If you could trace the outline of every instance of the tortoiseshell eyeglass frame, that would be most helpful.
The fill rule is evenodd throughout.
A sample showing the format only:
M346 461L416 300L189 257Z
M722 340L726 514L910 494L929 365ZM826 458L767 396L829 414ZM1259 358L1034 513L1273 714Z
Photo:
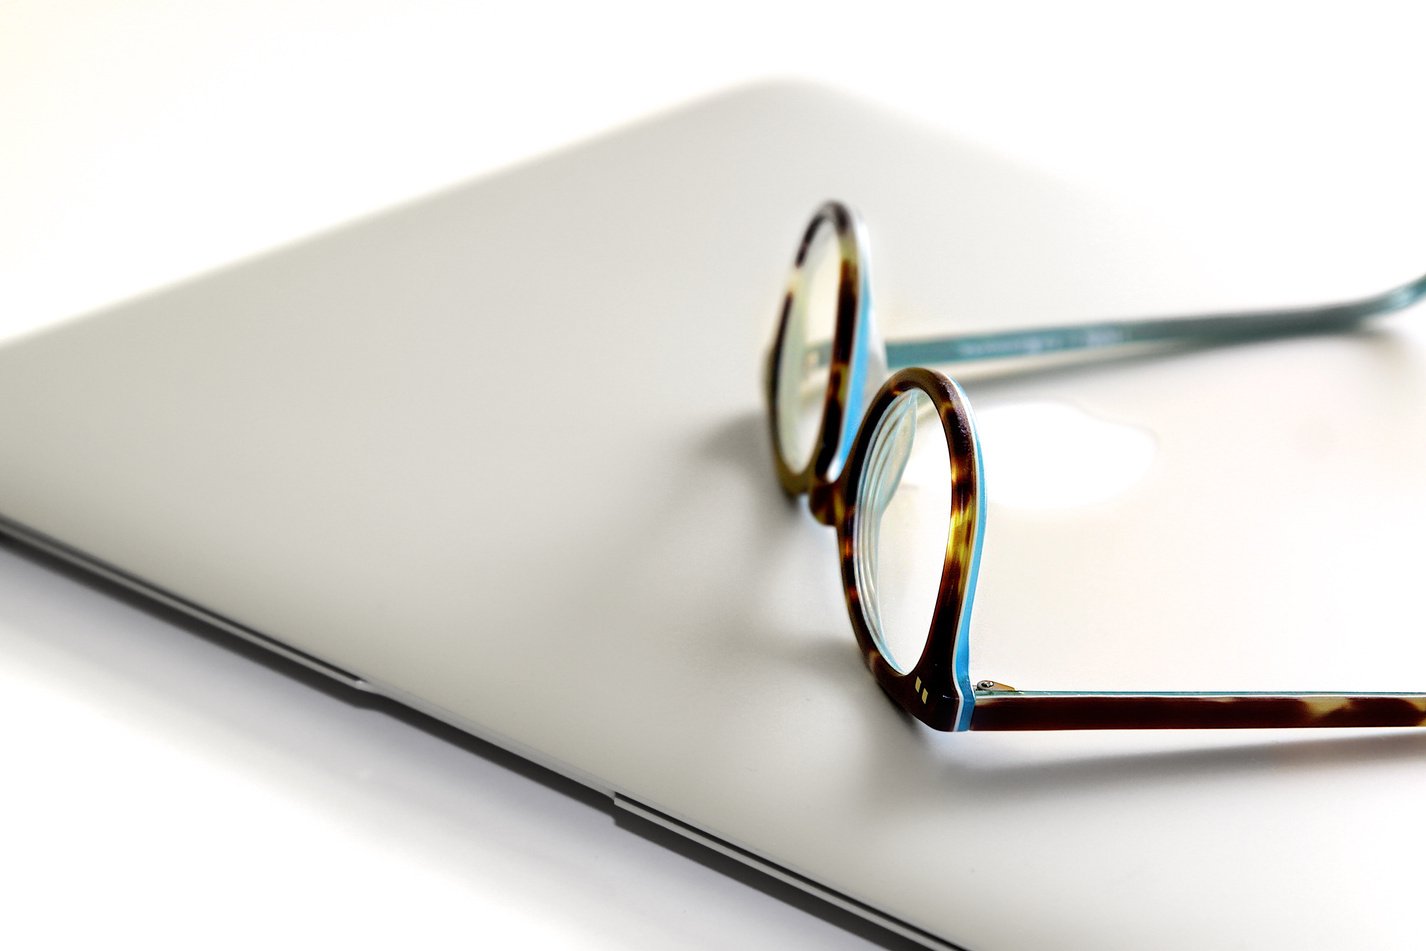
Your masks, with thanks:
M817 209L799 245L766 367L766 399L778 482L791 497L807 494L811 515L837 532L845 597L856 639L869 668L882 689L907 712L938 731L1426 726L1426 693L1138 692L1021 691L989 680L972 685L969 676L969 626L985 520L981 456L969 401L953 379L919 365L1022 356L1081 349L1194 340L1221 342L1347 328L1366 318L1402 310L1426 296L1426 276L1364 300L1308 308L1116 321L929 339L882 342L876 331L871 308L866 231L857 214L835 200ZM925 646L917 662L903 673L888 659L864 613L856 572L856 500L878 424L897 398L916 388L930 397L946 438L951 468L952 498L945 564ZM833 228L840 265L833 338L824 351L829 376L811 458L800 468L789 465L781 440L779 392L780 357L799 295L806 293L808 254L820 228Z

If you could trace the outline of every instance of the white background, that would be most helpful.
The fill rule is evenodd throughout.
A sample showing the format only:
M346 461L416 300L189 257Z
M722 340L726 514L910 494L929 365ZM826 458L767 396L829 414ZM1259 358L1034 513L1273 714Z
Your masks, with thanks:
M1268 185L1284 216L1310 216L1314 202L1386 205L1426 167L1420 116L1426 80L1421 4L942 4L726 3L698 8L653 3L399 4L392 2L0 3L0 336L13 335L126 298L734 84L778 75L820 79L924 117L965 138L1094 185L1183 203ZM615 948L901 945L892 938L620 818L597 798L479 743L382 706L366 707L289 667L121 602L53 569L0 551L0 941L8 948L140 943L147 947L326 944Z

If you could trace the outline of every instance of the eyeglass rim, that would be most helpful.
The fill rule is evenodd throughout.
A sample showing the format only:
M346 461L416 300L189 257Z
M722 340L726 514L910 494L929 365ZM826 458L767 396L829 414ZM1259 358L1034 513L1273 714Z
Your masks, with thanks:
M853 394L861 392L866 380L870 298L868 268L868 247L864 225L852 209L843 202L827 200L814 212L801 238L783 299L772 346L767 357L765 393L775 468L782 488L792 496L828 486L838 477L861 416L849 412ZM813 240L824 225L832 227L838 243L839 262L838 303L821 418L808 463L798 470L789 465L782 445L778 396L781 356L792 311L800 293L806 293L805 266Z
M968 400L958 384L938 371L917 367L899 370L891 376L870 401L839 481L835 518L844 592L853 630L866 662L879 685L909 713L937 730L967 730L975 699L969 673L969 626L984 537L983 470L978 440ZM952 508L943 569L936 603L922 655L905 672L898 670L883 650L866 617L857 579L855 534L860 484L879 425L896 399L914 389L922 390L931 400L946 436L952 482Z

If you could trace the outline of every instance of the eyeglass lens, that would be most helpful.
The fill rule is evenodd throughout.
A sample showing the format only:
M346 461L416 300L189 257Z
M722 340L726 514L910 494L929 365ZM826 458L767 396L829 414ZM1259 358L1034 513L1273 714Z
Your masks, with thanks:
M823 219L817 227L797 274L779 356L777 398L779 440L784 461L791 471L801 471L810 463L817 446L817 436L821 426L829 377L832 340L835 332L841 273L838 237L830 222Z
M920 389L911 389L896 398L877 422L857 488L852 530L855 547L854 565L859 599L870 631L886 659L902 674L911 670L921 657L937 602L951 526L952 484L948 444L932 400Z

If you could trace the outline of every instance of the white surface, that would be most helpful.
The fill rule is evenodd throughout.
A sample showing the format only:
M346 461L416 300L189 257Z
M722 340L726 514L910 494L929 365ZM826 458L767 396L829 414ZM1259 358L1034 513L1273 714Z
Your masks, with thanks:
M1286 215L1276 240L1311 245L1314 216L1381 209L1423 156L1415 116L1421 80L1413 24L1394 17L1331 22L1261 11L1146 23L1136 13L947 11L928 24L915 14L770 10L679 26L652 8L631 11L621 28L600 32L573 10L529 11L503 23L440 8L410 19L374 4L333 24L314 8L288 4L185 15L159 6L81 26L74 10L5 8L0 247L0 310L9 333L97 306L554 145L699 91L778 69L831 77L934 116L949 128L1110 188L1182 190L1187 201L1237 188L1259 218ZM630 836L603 812L409 726L350 706L43 572L7 559L1 705L7 738L6 850L19 944L95 942L119 920L174 946L217 921L239 941L274 932L331 935L372 946L411 926L458 944L503 928L510 942L581 946L855 944L855 938ZM1283 283L1313 300L1331 275L1297 274L1279 257ZM1335 756L1347 764L1414 741L1394 738ZM1189 248L1213 247L1188 207L1184 236ZM904 301L903 312L933 319L931 303ZM902 273L948 262L901 260ZM1352 823L1342 820L1331 833L1349 841ZM1291 836L1267 822L1259 833Z

